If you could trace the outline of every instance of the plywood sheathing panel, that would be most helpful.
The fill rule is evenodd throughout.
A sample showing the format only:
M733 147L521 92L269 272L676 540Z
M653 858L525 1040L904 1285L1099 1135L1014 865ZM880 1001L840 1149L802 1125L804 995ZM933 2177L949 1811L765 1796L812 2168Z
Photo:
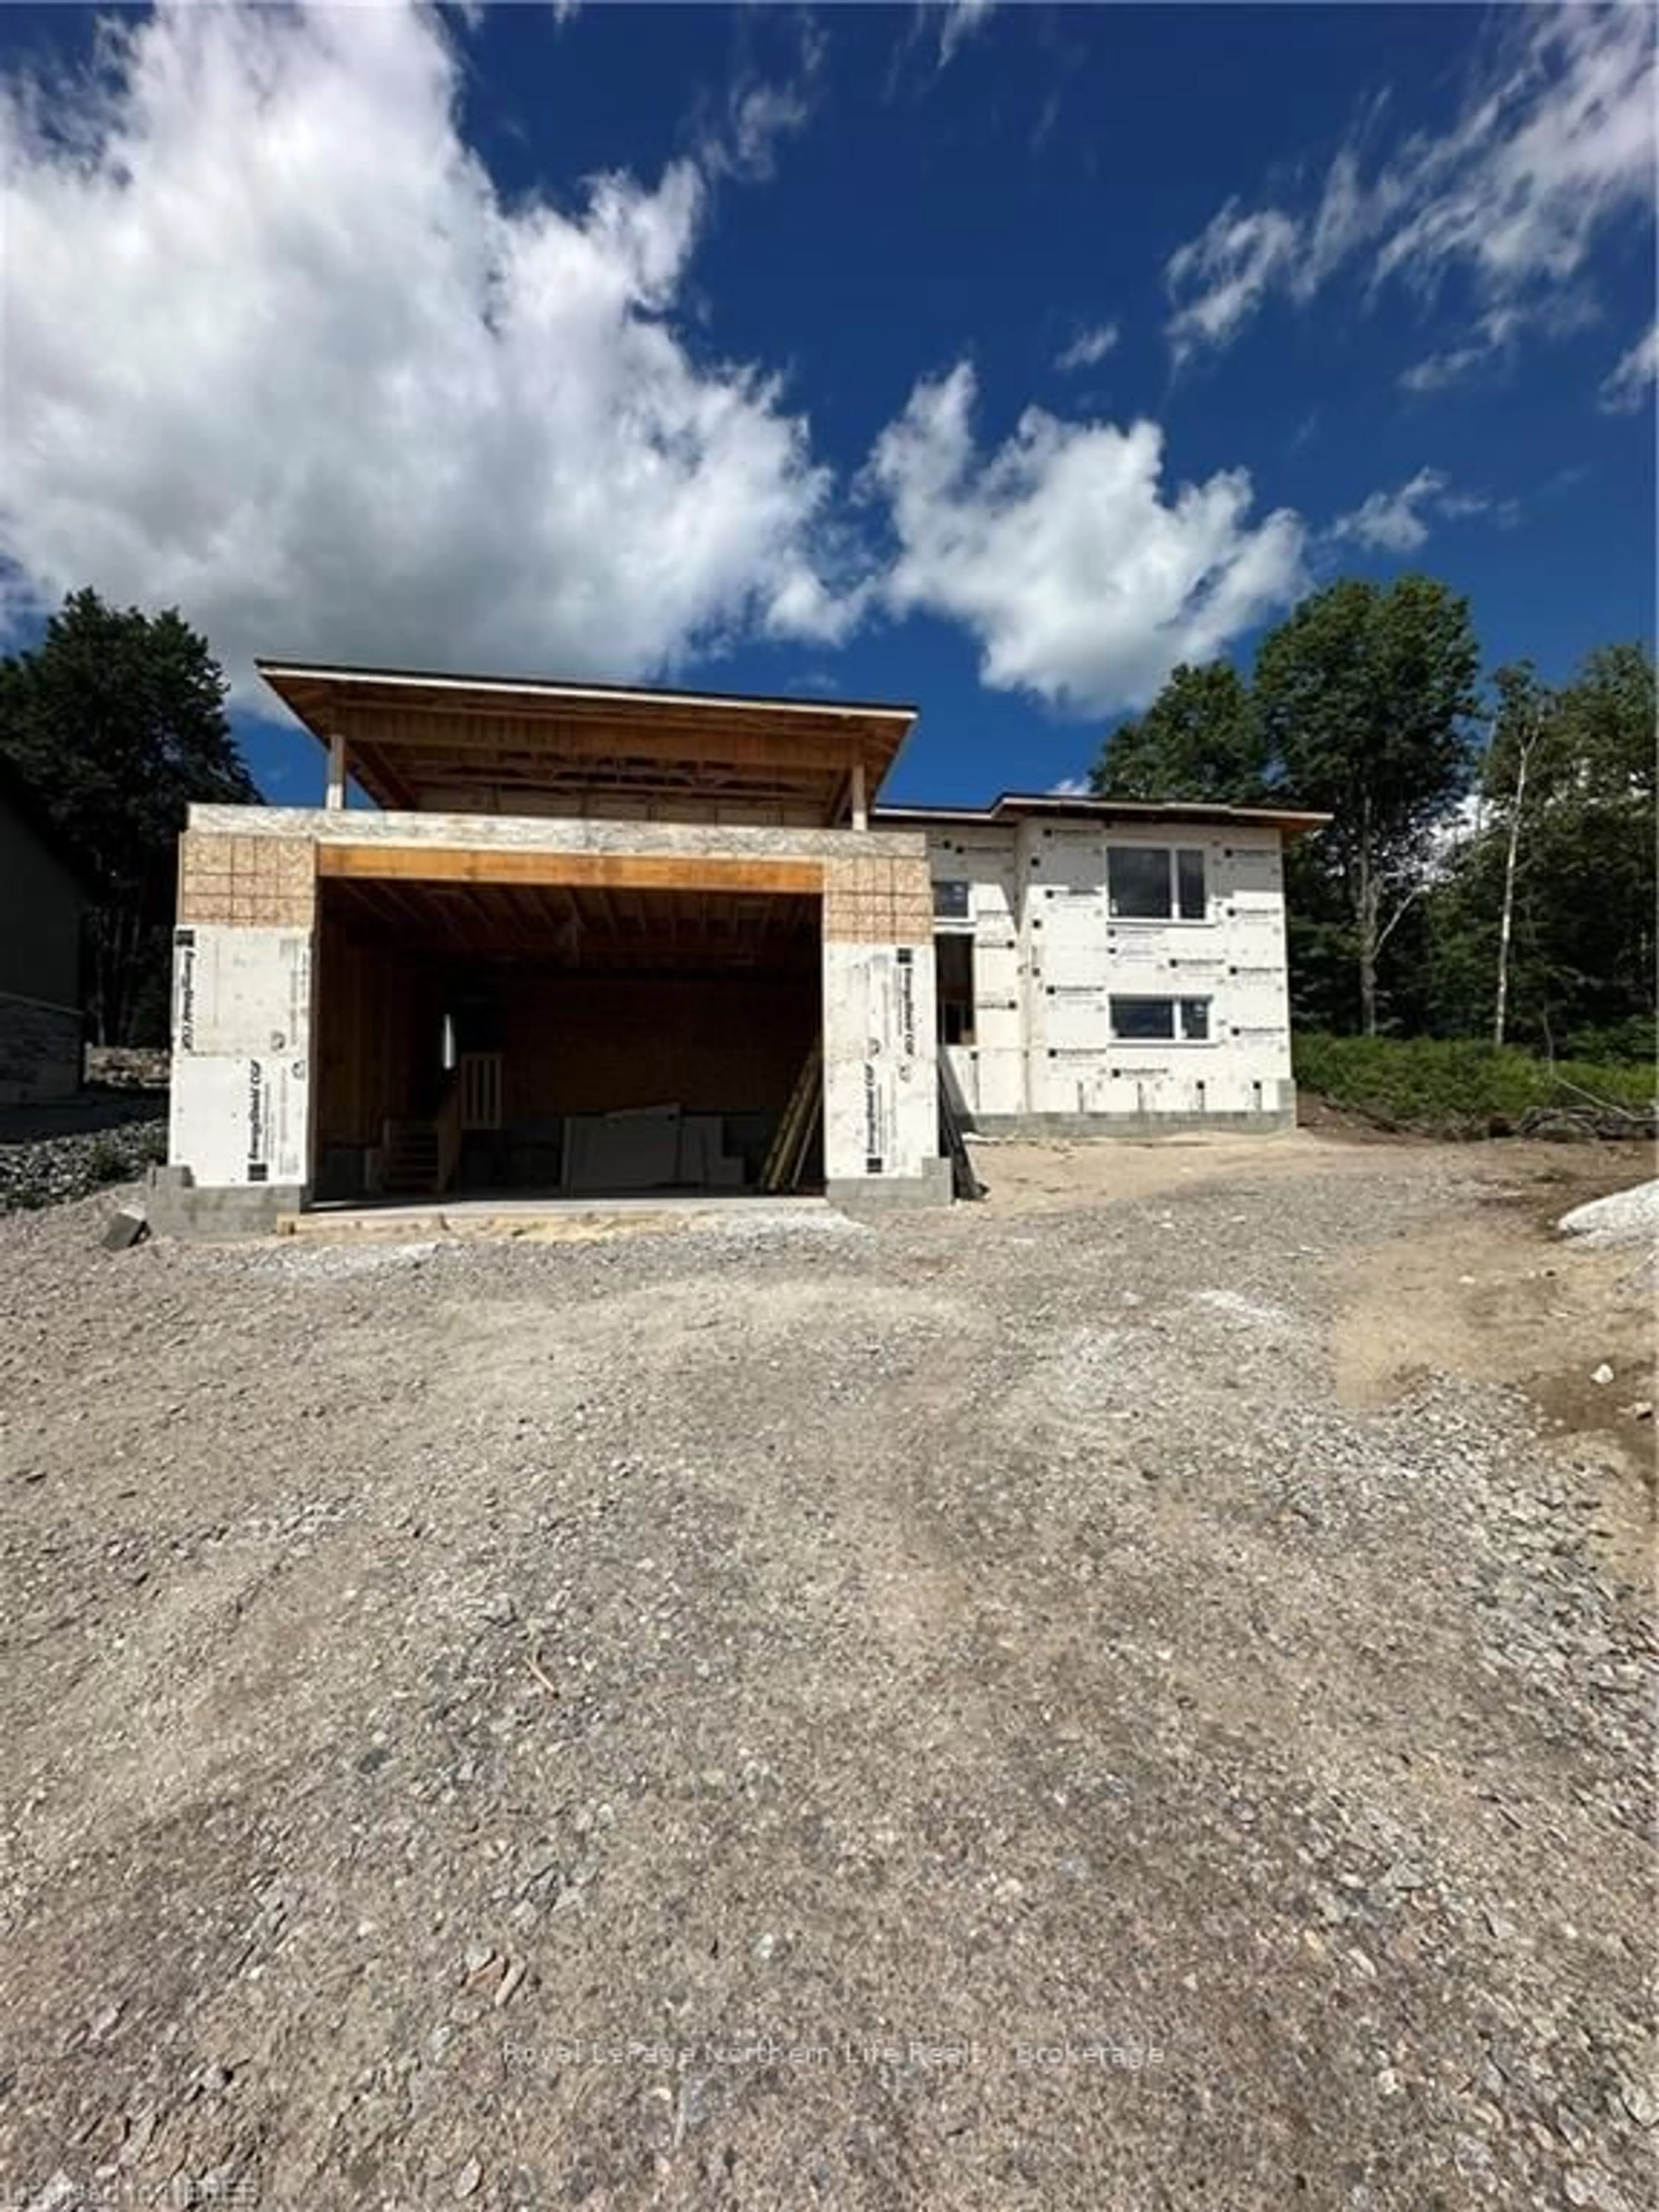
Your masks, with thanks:
M823 929L825 942L892 945L931 945L933 933L931 880L925 859L882 856L837 860L825 866Z
M307 929L313 925L315 900L313 844L305 836L280 837L192 830L185 832L179 841L179 921L185 924L223 924Z
M324 847L373 843L457 850L728 855L757 860L883 858L926 858L926 841L921 831L883 829L863 832L841 828L793 828L745 823L604 818L600 816L492 815L243 807L198 803L190 808L191 831L313 841Z

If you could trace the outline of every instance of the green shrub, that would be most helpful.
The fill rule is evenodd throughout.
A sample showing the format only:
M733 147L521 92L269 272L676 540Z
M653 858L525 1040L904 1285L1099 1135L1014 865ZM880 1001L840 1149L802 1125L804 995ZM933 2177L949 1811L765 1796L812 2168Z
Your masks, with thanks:
M1619 1060L1544 1060L1516 1048L1498 1048L1475 1041L1353 1037L1308 1032L1294 1039L1294 1067L1298 1085L1338 1106L1387 1126L1456 1138L1510 1133L1528 1117L1547 1110L1589 1112L1591 1100L1635 1115L1651 1115L1656 1098L1653 1066Z
M1565 1057L1569 1060L1635 1063L1651 1067L1659 1054L1659 1024L1652 1015L1641 1015L1599 1028L1577 1030L1561 1042Z

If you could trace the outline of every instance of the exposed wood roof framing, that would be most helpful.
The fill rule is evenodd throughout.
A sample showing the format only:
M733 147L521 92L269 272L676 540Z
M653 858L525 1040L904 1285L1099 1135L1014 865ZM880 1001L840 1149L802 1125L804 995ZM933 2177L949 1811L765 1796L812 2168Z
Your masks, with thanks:
M912 707L734 696L318 667L260 660L264 678L319 741L343 738L351 775L380 805L404 811L451 804L459 811L535 811L532 800L559 811L602 811L606 798L665 809L702 806L726 818L769 815L832 825L849 818L859 772L869 793L878 788L915 716Z
M520 884L480 886L463 881L413 883L368 878L337 878L325 884L324 915L358 936L402 951L471 959L501 958L571 972L680 973L745 968L815 967L818 939L819 902L810 896L702 890L672 892Z

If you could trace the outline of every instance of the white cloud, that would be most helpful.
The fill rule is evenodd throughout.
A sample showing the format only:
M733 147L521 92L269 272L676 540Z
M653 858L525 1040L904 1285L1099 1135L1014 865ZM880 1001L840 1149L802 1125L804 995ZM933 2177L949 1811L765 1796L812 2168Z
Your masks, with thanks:
M1087 329L1080 332L1057 356L1055 365L1058 371L1066 373L1097 365L1109 356L1118 345L1120 336L1119 325L1114 322Z
M1048 787L1048 795L1059 797L1085 797L1091 795L1092 787L1088 776L1071 776L1063 778Z
M1176 308L1169 325L1170 341L1179 360L1204 347L1224 345L1257 310L1268 291L1287 279L1301 241L1297 224L1275 210L1244 215L1235 200L1227 203L1198 238L1180 248L1167 264L1166 282Z
M1651 390L1659 376L1659 323L1655 324L1631 346L1603 383L1600 392L1602 409L1613 412L1633 412L1650 403Z
M981 27L992 11L996 0L941 0L937 11L940 16L939 63L941 68L949 63L963 41Z
M0 552L41 601L88 581L117 599L181 605L240 678L254 651L628 677L652 672L747 627L832 639L857 612L823 570L820 538L830 484L775 383L751 368L693 355L674 322L708 200L703 172L680 161L652 185L620 175L593 179L576 208L501 199L457 131L458 62L435 16L400 7L236 10L179 3L111 34L101 93L66 135L67 91L14 86L0 95L0 219L6 235ZM733 158L756 168L788 116L751 104L734 114Z
M871 465L871 479L888 500L900 547L885 592L896 610L925 610L964 624L980 642L981 681L996 689L1024 690L1066 707L1097 712L1146 702L1179 660L1206 660L1294 597L1303 580L1304 529L1297 517L1282 510L1250 526L1251 483L1244 471L1226 472L1166 495L1162 485L1163 435L1156 424L1069 423L1032 407L1001 448L984 457L975 447L971 422L976 386L964 363L940 380L917 385L903 414L881 437Z
M792 21L798 52L787 80L769 79L748 72L741 74L728 93L722 127L706 134L700 157L703 169L710 175L726 175L746 180L765 180L774 176L779 143L805 129L812 112L825 49L825 39L811 15L803 14Z
M799 88L759 82L743 89L732 102L727 157L732 174L762 179L774 174L776 145L781 139L800 131L807 121L810 111L807 100Z
M1480 345L1452 348L1429 356L1407 368L1399 380L1402 388L1414 393L1426 393L1445 389L1468 380L1484 366L1489 358L1487 349Z
M1233 199L1167 264L1170 341L1178 358L1227 343L1276 293L1305 304L1341 269L1360 270L1372 295L1391 283L1430 304L1455 274L1470 289L1472 337L1407 374L1410 389L1428 390L1466 374L1483 354L1501 350L1526 330L1572 319L1564 289L1583 281L1595 242L1613 222L1650 210L1655 155L1655 54L1650 9L1583 6L1518 10L1490 49L1455 119L1443 134L1411 133L1366 173L1358 143L1341 149L1311 204L1245 210ZM1359 137L1375 137L1375 112Z
M1482 514L1496 514L1501 519L1510 513L1483 494L1454 491L1443 471L1426 466L1395 490L1372 494L1358 507L1332 524L1328 535L1335 543L1351 543L1367 550L1403 555L1419 550L1427 541L1433 520L1462 519Z
M1352 542L1367 549L1405 554L1417 550L1426 542L1430 530L1419 511L1443 489L1446 480L1438 471L1425 468L1395 491L1373 493L1357 508L1332 525L1331 536L1337 540Z

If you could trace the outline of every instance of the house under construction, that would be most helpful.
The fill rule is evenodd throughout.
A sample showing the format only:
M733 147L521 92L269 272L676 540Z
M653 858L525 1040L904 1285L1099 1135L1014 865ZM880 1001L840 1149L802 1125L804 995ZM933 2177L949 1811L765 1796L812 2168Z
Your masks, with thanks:
M261 662L263 677L329 757L324 807L193 806L179 851L170 1164L155 1194L170 1224L220 1234L322 1204L469 1192L577 1196L816 1188L842 1205L946 1200L952 1173L941 1148L941 1096L969 1127L1013 1133L1284 1126L1292 1118L1281 845L1322 818L1289 811L1010 795L981 810L879 805L878 793L915 717L908 706L750 697Z

